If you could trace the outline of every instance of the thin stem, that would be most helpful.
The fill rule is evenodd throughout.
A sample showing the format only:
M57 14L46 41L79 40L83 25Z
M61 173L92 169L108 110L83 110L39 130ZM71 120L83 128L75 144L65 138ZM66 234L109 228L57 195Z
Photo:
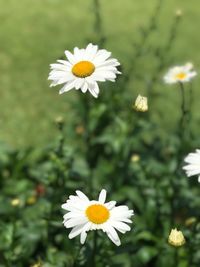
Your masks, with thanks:
M93 240L93 248L91 260L91 265L92 267L96 267L96 260L97 246L97 231L94 231Z
M95 17L94 28L94 32L98 34L99 38L99 45L101 45L102 46L105 40L103 33L102 26L102 22L100 6L100 1L98 0L93 0L94 2L94 11Z
M85 146L86 152L85 150L86 155L86 159L90 172L88 176L87 186L88 192L88 193L92 194L94 189L93 178L93 171L95 167L94 165L93 152L92 154L93 149L92 140L92 134L89 128L89 124L91 105L90 100L88 96L89 95L80 95L81 99L80 98L82 105L82 115L85 132L84 138Z
M174 259L174 267L177 267L178 266L179 258L178 252L178 248L175 248Z
M189 102L188 113L188 117L189 133L190 138L192 135L190 124L192 120L192 107L194 102L193 87L191 83L189 90Z
M155 55L158 59L158 64L152 77L150 81L148 82L147 87L147 93L149 98L151 97L153 89L154 84L157 82L159 75L163 69L168 63L169 59L169 54L171 49L173 45L175 40L176 40L177 32L180 20L180 19L181 18L176 16L169 31L169 34L168 39L165 46L163 47L157 47L157 49L155 51ZM154 99L153 97L152 99Z
M130 80L131 80L133 75L132 74L135 68L135 64L137 63L136 59L137 59L143 55L145 46L151 33L156 30L157 21L160 13L163 1L164 0L158 0L157 4L153 13L151 17L147 28L145 29L140 29L141 37L140 41L136 44L134 44L135 49L136 49L134 54L130 61L131 63L131 64L128 71L127 70L127 75L125 75L124 80L125 78L125 83L128 84Z
M185 91L184 88L182 81L181 83L180 81L179 86L180 84L181 98L181 111L180 128L180 136L181 142L184 140L186 131L187 123L188 122L187 119L188 111L186 107Z

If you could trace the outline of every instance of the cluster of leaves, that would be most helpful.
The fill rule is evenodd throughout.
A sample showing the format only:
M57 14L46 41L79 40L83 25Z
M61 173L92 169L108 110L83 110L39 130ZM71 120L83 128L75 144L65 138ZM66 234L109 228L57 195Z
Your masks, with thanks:
M153 86L157 81L157 76L168 63L163 55L171 48L177 23L177 17L170 32L168 43L163 47L151 47L148 43L148 37L157 25L155 21L156 13L151 19L148 29L141 29L142 36L140 44L134 44L136 53L130 61L130 69L114 85L106 84L101 86L101 96L96 100L90 96L79 93L75 103L73 103L74 119L70 125L66 125L61 117L57 119L58 135L55 141L46 148L32 148L14 151L0 144L0 174L1 178L0 211L1 220L0 225L1 232L0 239L0 267L21 267L25 266L62 267L82 266L95 267L132 267L159 266L197 267L200 262L200 253L198 249L200 245L200 212L199 205L200 201L199 186L195 179L189 180L182 171L181 165L185 155L199 145L199 139L191 138L191 132L184 141L179 134L179 128L160 136L160 129L159 124L152 121L153 113L138 114L132 109L128 87L130 79L141 80L139 68L134 73L134 67L142 55L151 54L156 57L157 66L147 88L149 97L156 98L152 90ZM107 189L109 198L116 200L120 204L125 204L134 209L133 230L128 234L121 236L123 246L115 247L103 233L97 231L98 237L95 245L92 231L89 235L85 246L81 246L78 239L69 240L67 236L68 232L62 225L62 216L61 205L75 190L80 189L90 197L96 199L98 192L103 188ZM170 246L167 241L170 230L175 227L181 228L186 238L186 245L178 249ZM159 12L159 5L155 12ZM105 38L99 41L106 42Z
M89 95L81 95L76 108L77 115L71 128L71 142L67 140L64 124L60 118L57 122L58 128L58 136L55 142L45 149L38 149L34 148L20 151L13 151L1 146L0 157L1 190L0 201L1 230L0 241L1 266L30 266L36 262L41 260L41 266L51 267L78 266L95 266L90 264L95 256L96 266L174 266L196 266L200 261L200 254L198 248L200 244L199 204L200 200L198 184L196 180L188 180L181 169L182 158L196 144L192 141L182 144L176 131L164 137L160 136L156 130L160 126L151 123L150 114L138 114L129 107L119 112L119 107L127 100L114 88L110 87L98 101L91 99ZM96 198L97 194L104 186L108 191L109 198L117 200L121 204L126 204L136 212L133 221L133 229L129 234L122 236L122 246L118 248L113 245L104 234L99 233L98 244L98 251L93 252L93 233L89 235L86 246L81 247L78 239L69 240L67 236L68 232L62 225L62 216L61 205L76 189L80 189L92 198ZM186 237L187 244L178 250L169 246L167 240L171 227L180 227Z

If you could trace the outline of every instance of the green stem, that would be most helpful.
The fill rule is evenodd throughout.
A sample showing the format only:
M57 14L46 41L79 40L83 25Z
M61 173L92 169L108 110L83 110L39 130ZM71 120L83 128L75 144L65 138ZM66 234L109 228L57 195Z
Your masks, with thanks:
M155 52L155 56L156 56L158 60L158 64L153 75L151 79L148 83L147 86L147 90L148 98L156 99L154 98L156 97L152 97L153 89L155 83L157 82L159 75L162 71L165 66L168 65L169 58L169 54L172 47L176 39L177 33L178 28L180 20L180 17L175 17L175 18L170 29L169 30L169 34L168 39L165 46L163 47L159 46Z
M148 25L146 29L141 29L140 34L141 32L141 37L140 41L136 44L134 44L135 49L136 49L134 54L130 61L131 63L126 75L124 77L124 83L127 84L132 80L133 74L133 72L135 68L135 64L137 64L137 63L136 59L140 58L143 55L145 46L151 33L155 31L156 29L156 27L161 9L163 1L164 0L158 0L157 4L153 13L151 17Z
M96 267L96 260L97 246L97 231L94 231L93 240L93 247L91 261L91 265L92 267Z
M188 116L188 120L189 130L188 128L189 134L190 139L192 136L191 128L190 126L192 119L192 108L194 100L193 91L192 83L189 89L189 101Z
M85 127L85 133L84 138L85 146L86 152L85 150L86 158L86 159L90 172L88 176L88 181L87 185L88 193L93 194L94 187L93 180L93 172L94 168L93 157L93 151L92 138L92 134L89 128L89 125L90 121L89 121L91 105L88 95L81 95L82 110L82 114L81 115L83 119L84 129Z
M186 107L185 91L184 88L183 83L180 82L179 85L180 85L181 97L181 111L180 128L180 135L181 143L183 142L185 137L187 124L188 121L187 120L188 111Z
M94 32L98 34L99 38L99 45L102 46L105 40L103 33L102 26L102 21L100 9L100 1L98 0L93 0L94 2L94 11L95 17L94 28Z
M174 259L174 267L177 267L179 262L178 248L175 248Z

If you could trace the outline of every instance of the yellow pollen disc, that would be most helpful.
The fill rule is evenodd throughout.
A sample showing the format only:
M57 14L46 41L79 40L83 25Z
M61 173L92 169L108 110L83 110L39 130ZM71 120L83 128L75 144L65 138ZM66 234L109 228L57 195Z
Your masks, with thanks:
M181 73L176 74L175 78L178 79L182 80L186 78L186 74L183 72L179 72Z
M94 72L95 68L94 64L88 61L81 61L77 63L73 66L72 71L72 73L76 76L80 78L84 78L89 76Z
M86 209L86 215L90 221L96 224L101 224L105 222L109 219L110 214L108 209L104 206L100 204L94 204L90 206Z

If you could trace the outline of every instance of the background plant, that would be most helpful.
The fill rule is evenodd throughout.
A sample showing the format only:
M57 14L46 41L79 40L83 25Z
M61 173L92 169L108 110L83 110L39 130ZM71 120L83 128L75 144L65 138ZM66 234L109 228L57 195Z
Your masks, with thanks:
M173 127L161 129L160 122L154 108L162 99L161 90L176 90L179 103L174 103L181 116L181 100L179 96L179 88L169 88L162 84L162 74L175 60L171 53L176 44L181 17L172 14L167 33L162 43L154 39L154 35L161 30L159 24L160 13L163 7L162 1L158 1L152 16L146 26L138 29L138 38L132 45L131 58L121 65L123 74L115 84L109 83L102 84L100 97L96 100L89 95L78 93L71 103L73 118L68 124L68 114L58 117L55 122L57 129L56 138L46 147L31 147L24 149L11 149L4 145L0 146L0 162L1 184L0 207L1 220L0 227L1 231L0 240L0 266L30 266L36 263L46 267L83 266L126 266L161 266L198 267L200 260L200 254L198 250L200 244L199 227L199 204L200 200L198 183L196 178L188 179L181 170L182 160L187 153L199 146L199 136L193 132L184 138L180 138L179 118L173 118L169 110L165 110L169 115ZM96 198L97 194L102 187L106 187L110 199L115 199L120 203L125 203L136 212L133 221L133 229L129 234L122 236L122 247L115 247L104 234L98 233L97 250L94 252L93 236L91 232L85 246L81 246L78 239L69 240L67 236L68 232L62 225L62 212L60 206L75 189L80 189L90 196ZM103 25L101 2L96 0L93 4L95 15L93 26L93 32L85 38L85 42L91 41L107 48L109 40ZM135 92L140 93L140 87L149 98L150 112L142 114L135 112L132 108ZM178 249L168 245L167 240L170 230L176 226L182 230L186 238L186 245ZM152 62L151 67L144 62Z

